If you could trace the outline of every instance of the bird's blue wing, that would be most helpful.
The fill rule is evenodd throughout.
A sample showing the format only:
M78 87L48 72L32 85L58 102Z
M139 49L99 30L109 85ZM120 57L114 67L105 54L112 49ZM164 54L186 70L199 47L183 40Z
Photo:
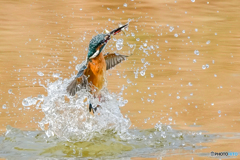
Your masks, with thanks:
M76 77L77 78L81 77L83 75L84 71L87 67L87 64L86 64L82 66L79 71Z
M81 65L80 69L78 73L72 82L68 85L67 90L68 93L72 96L73 96L77 93L76 92L84 88L86 88L88 81L87 82L87 78L88 77L84 76L84 72L87 67L88 63L87 61L84 61Z

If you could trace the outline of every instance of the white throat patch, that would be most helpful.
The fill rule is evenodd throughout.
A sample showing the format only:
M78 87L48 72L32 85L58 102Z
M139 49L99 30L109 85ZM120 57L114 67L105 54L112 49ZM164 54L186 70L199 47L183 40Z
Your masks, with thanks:
M97 55L98 57L99 51L100 50L98 50L88 59L92 59L96 57Z

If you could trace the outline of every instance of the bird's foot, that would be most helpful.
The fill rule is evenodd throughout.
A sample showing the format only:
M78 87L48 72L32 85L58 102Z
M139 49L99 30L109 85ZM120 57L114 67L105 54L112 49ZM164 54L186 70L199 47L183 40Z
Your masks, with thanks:
M97 106L93 108L91 102L89 105L89 112L93 111L91 112L95 113L96 112L98 107L102 107L99 105L97 105Z

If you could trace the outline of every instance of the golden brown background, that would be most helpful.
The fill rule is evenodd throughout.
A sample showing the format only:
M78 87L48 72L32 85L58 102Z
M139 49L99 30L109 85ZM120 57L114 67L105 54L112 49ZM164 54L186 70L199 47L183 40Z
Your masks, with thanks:
M17 1L13 0L0 0L0 131L4 132L7 125L25 130L34 130L38 128L37 123L44 115L32 105L30 108L22 106L22 100L30 96L35 97L39 94L46 94L45 89L38 84L39 80L43 83L49 78L52 82L58 78L52 77L53 73L60 73L61 77L68 78L75 72L75 66L85 59L87 53L86 49L92 36L101 32L106 28L110 30L116 27L120 23L126 23L129 18L133 19L126 34L119 35L115 38L124 38L124 47L119 53L128 55L130 48L128 44L137 44L133 55L127 61L108 72L108 89L112 92L119 92L123 85L127 87L123 95L128 101L127 105L121 108L123 115L128 114L133 125L141 129L151 128L159 121L168 124L172 124L174 129L202 130L221 135L231 137L231 139L220 139L208 144L201 144L209 147L198 152L225 151L239 151L240 113L239 105L240 65L239 43L240 39L240 0L195 0L195 2L188 0L137 0L131 1L103 0L99 1L95 0L56 0L52 1L28 0ZM150 63L144 76L139 75L136 80L134 73L138 67L140 72L145 61ZM104 52L117 51L113 39ZM140 47L147 48L152 48L148 52L148 57ZM38 76L37 71L44 73L43 77ZM202 69L202 66L208 64L210 68ZM165 159L176 158L173 154ZM206 159L206 157L196 157L193 159ZM185 159L185 156L178 156L177 159ZM199 55L194 54L195 49L199 51ZM10 88L13 94L7 93ZM170 32L171 25L175 29ZM5 104L7 109L1 108ZM127 8L122 4L127 3ZM168 121L171 116L173 121ZM78 57L76 61L73 56ZM178 33L178 37L173 36ZM143 44L147 42L147 47Z

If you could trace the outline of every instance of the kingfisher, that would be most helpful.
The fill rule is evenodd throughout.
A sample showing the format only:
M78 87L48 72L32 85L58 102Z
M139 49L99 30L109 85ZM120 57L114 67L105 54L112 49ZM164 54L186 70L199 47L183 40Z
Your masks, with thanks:
M92 94L94 98L99 98L100 101L101 97L101 90L105 87L106 81L106 71L112 68L126 59L129 56L119 54L117 53L109 53L103 54L102 52L105 47L112 36L124 30L128 25L128 22L127 24L120 26L112 31L105 34L99 34L93 37L90 42L89 45L88 52L86 60L82 63L81 67L78 73L72 82L68 85L67 90L68 93L72 96L73 96L79 91L82 89L86 89L88 88L90 93ZM93 113L96 111L97 107L93 108L91 103L89 103L89 112L93 111Z

